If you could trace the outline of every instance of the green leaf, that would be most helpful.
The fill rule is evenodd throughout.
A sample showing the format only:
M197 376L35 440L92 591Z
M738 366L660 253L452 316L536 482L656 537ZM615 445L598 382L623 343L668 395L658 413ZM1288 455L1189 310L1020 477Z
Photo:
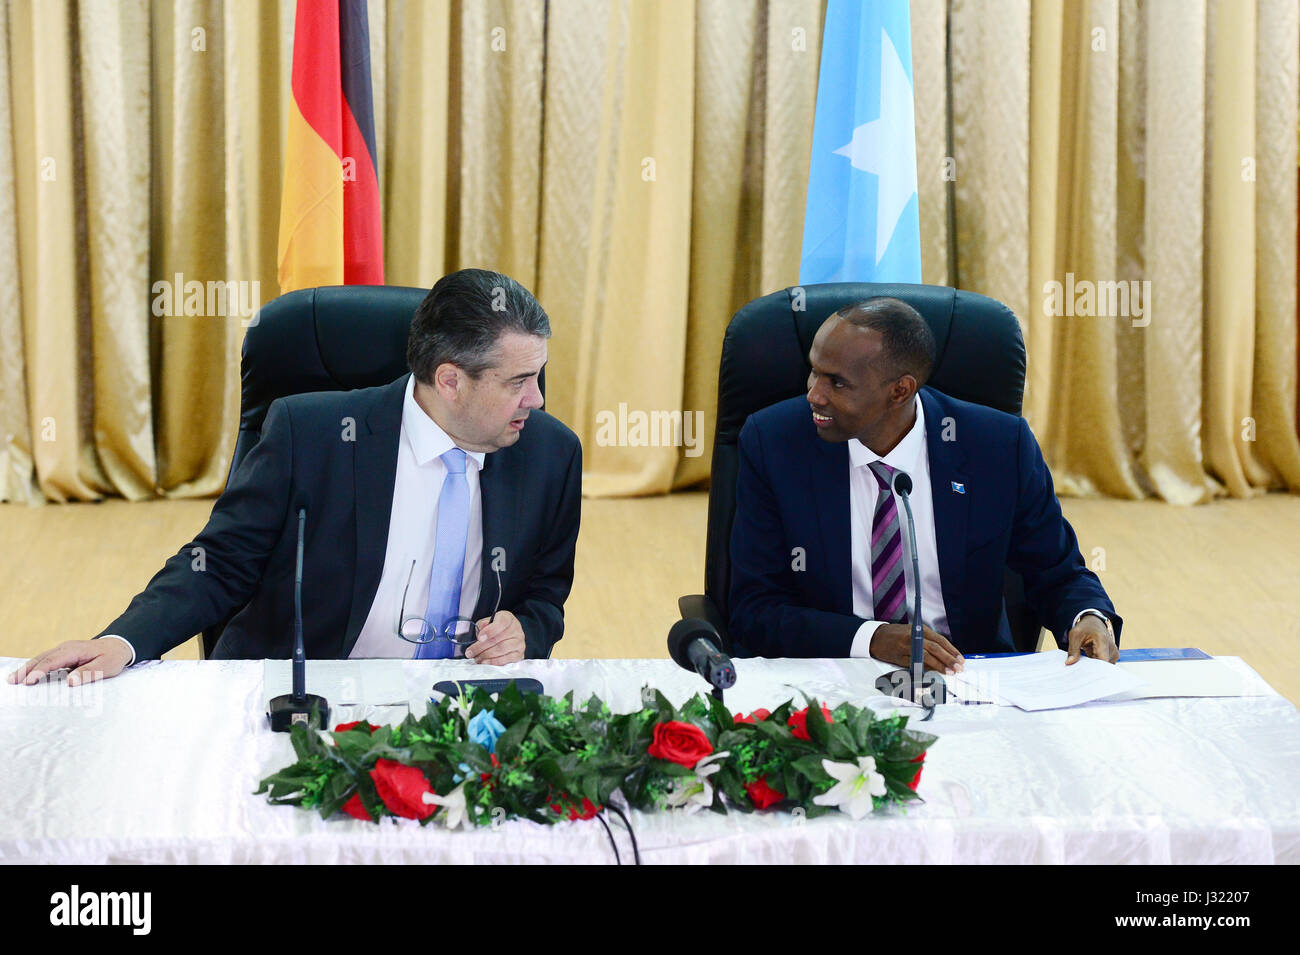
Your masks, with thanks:
M827 723L821 710L819 702L814 699L810 701L807 711L806 728L812 744L819 750L826 751L830 744L830 724Z
M496 753L500 762L505 763L512 761L517 757L520 745L524 740L532 724L532 718L528 716L522 716L499 737L496 748Z
M809 754L796 759L790 764L792 768L801 773L813 782L824 782L832 780L830 774L826 772L822 764L823 756L819 754Z
M715 785L723 791L733 807L743 812L753 812L752 804L744 788L743 783L737 774L724 769L714 776Z
M856 754L856 745L849 728L841 724L827 724L827 742L825 749L830 757L837 760L851 760Z
M456 745L454 752L458 758L457 763L463 762L469 765L475 773L491 772L493 768L491 760L491 754L480 744L471 741L467 741Z
M522 694L519 691L515 681L511 680L498 695L496 700L494 714L498 720L508 727L526 715L527 711Z
M550 734L544 726L535 724L530 737L542 750L560 751Z
M530 770L540 778L544 780L557 790L563 791L567 789L568 781L566 774L563 770L559 761L553 757L542 757L530 765Z
M299 760L307 760L313 756L320 755L323 745L315 731L300 723L294 723L290 730L290 737L293 748Z
M794 740L792 732L784 721L778 723L772 719L767 719L754 725L756 733L760 736L779 743L788 743Z

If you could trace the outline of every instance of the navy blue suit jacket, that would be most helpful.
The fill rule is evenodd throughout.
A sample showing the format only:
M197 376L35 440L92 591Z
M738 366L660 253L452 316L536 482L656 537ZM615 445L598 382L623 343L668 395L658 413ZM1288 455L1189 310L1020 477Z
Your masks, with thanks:
M299 394L272 402L259 441L234 472L202 532L175 555L104 632L128 638L140 660L154 658L234 614L214 649L214 658L285 658L292 654L298 506L307 505L302 592L304 642L308 658L345 658L351 653L370 610L384 564L396 471L407 375L385 386L349 391ZM571 587L579 522L582 462L580 442L570 429L543 411L534 409L515 444L488 454L480 474L483 540L482 572L474 619L490 616L497 599L496 567L502 567L500 608L515 613L525 632L527 657L546 657L563 632L563 604Z
M923 389L919 392L924 410L941 585L953 644L965 654L1014 650L1003 606L1004 569L1009 568L1024 576L1027 601L1062 646L1077 612L1090 608L1108 613L1118 636L1121 622L1097 577L1085 566L1072 528L1064 518L1038 445L1024 419ZM775 657L846 657L863 618L853 615L850 527L849 455L846 442L830 443L818 437L806 398L798 396L750 415L740 434L736 511L731 541L730 636L746 652ZM796 571L794 548L802 548L807 566ZM941 440L947 424L952 441Z

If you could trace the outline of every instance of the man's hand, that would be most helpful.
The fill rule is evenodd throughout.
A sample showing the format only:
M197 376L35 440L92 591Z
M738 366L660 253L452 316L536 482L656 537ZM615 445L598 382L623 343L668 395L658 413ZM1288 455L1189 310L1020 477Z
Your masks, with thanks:
M1068 653L1066 665L1075 664L1082 654L1113 664L1119 661L1119 651L1106 625L1093 614L1089 613L1082 616L1075 627L1068 633Z
M43 679L47 674L65 668L72 669L65 682L71 686L116 676L131 662L132 650L122 639L95 639L95 640L67 641L35 657L8 675L7 680L10 684L32 685Z
M524 631L518 619L508 611L498 611L494 620L487 618L477 621L478 631L477 641L466 650L466 657L478 663L493 665L502 665L524 659L526 646Z
M873 658L905 668L910 665L911 624L883 624L876 629L870 642L869 653ZM961 654L946 637L923 624L923 667L928 670L937 670L950 674L961 671L964 667L964 660Z

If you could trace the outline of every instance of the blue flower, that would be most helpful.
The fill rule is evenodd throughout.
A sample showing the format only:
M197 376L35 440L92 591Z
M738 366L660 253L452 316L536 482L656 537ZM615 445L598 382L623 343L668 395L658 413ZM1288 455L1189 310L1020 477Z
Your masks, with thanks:
M470 720L467 729L467 733L470 740L483 746L490 753L494 753L498 738L504 733L506 728L494 715L491 711L482 710Z

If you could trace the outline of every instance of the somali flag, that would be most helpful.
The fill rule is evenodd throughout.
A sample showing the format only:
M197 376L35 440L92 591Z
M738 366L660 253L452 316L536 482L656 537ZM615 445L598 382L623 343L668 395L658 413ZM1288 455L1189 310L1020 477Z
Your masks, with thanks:
M835 281L921 283L921 268L909 6L907 0L828 0L822 49L800 275L801 285Z

